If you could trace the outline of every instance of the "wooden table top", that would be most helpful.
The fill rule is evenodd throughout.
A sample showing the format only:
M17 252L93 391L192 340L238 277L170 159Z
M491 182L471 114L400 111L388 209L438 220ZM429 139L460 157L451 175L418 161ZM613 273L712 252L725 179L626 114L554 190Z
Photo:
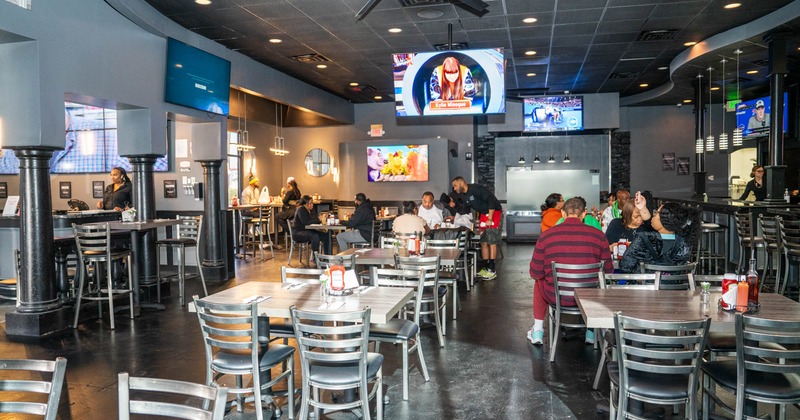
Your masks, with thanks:
M356 254L356 263L366 265L389 265L394 264L394 258L395 252L394 248L351 248L336 255L344 256ZM454 265L460 254L460 250L447 248L443 249L433 249L427 248L424 257L440 255L440 265ZM404 256L408 256L407 249L399 249L399 255Z
M318 285L309 285L300 288L284 289L283 283L253 281L210 295L202 300L215 303L241 303L246 299L256 296L270 296L270 298L259 303L258 308L259 314L270 317L285 318L290 318L290 307L294 305L299 309L308 310L319 310L323 304ZM367 306L371 307L371 323L385 323L397 314L400 310L412 297L414 292L412 288L378 287L364 293L341 297L334 297L332 307L339 311L359 310ZM343 301L344 305L340 307L335 303ZM194 312L194 306L190 304L190 310Z
M626 315L653 320L683 320L702 319L705 315L711 318L710 331L734 332L735 313L718 309L717 303L722 293L710 293L709 303L705 305L700 302L700 291L668 291L617 289L578 289L576 293L576 298L585 322L589 328L614 328L613 319L614 312L619 311ZM762 308L754 315L763 318L800 321L800 303L774 293L763 293L758 296Z
M342 224L336 225L314 224L305 225L306 229L313 230L321 230L342 231L346 230L349 228L345 225L340 225Z
M109 225L111 229L128 231L137 230L146 230L175 225L182 223L182 221L178 219L155 219L151 220L129 222L115 221L101 222L89 223L85 225L96 225L101 226L107 224Z

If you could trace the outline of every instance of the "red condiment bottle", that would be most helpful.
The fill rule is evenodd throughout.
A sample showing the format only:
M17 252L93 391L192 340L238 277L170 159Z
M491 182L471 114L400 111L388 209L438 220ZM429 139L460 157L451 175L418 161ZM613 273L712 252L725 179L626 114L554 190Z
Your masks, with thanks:
M749 287L748 283L744 281L740 281L738 284L737 300L736 305L736 310L740 312L746 312L748 309L748 298L749 290L748 292Z
M757 305L759 301L758 292L758 274L756 268L756 262L755 258L751 258L750 261L749 269L747 273L746 278L748 286L748 303L752 304Z
M329 268L330 274L330 288L333 290L340 291L344 289L345 287L344 281L345 269L342 265L334 265Z

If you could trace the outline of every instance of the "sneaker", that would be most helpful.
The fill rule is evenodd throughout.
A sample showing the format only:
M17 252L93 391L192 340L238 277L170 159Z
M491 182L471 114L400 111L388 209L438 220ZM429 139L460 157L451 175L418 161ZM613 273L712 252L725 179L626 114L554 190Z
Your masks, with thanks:
M486 272L486 274L482 276L486 282L487 281L492 280L496 278L498 276L497 275L494 271L487 269Z
M585 343L593 345L595 342L595 338L594 331L590 329L586 329L585 339Z
M476 273L477 276L483 278L487 278L488 276L488 272L489 270L485 268L482 269Z
M544 332L543 330L529 330L527 334L527 337L530 342L534 345L541 345L543 344Z

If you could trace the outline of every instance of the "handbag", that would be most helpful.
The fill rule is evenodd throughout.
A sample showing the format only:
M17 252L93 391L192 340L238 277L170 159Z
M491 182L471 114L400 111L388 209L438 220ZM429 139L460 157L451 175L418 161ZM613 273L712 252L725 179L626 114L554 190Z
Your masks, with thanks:
M269 190L267 186L264 186L259 194L258 203L263 205L267 205L271 204L271 198L269 194Z

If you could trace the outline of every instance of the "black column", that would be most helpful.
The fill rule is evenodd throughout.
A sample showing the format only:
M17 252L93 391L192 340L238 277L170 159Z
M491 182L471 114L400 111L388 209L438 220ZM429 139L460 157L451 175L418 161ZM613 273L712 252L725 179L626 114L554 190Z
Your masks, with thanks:
M151 220L155 218L156 212L155 188L153 166L159 155L136 155L128 157L133 167L133 206L137 209L136 216L137 220ZM138 253L138 264L140 276L140 284L156 282L156 240L157 230L148 230L140 237Z
M694 85L695 119L695 138L692 140L696 143L696 139L705 139L705 105L703 93L706 85L703 81L703 76L699 74ZM705 151L700 151L700 153L696 153L696 170L694 174L694 198L699 199L704 197L706 192Z
M202 251L202 265L209 279L225 280L227 276L226 272L223 243L227 234L221 207L222 198L220 193L221 189L220 168L223 160L201 160L204 173L204 200L203 237L201 242L205 244Z
M785 177L786 169L783 160L783 119L785 78L788 71L787 66L787 34L781 33L767 34L764 39L769 45L770 95L771 109L769 119L770 126L768 142L768 164L765 168L765 183L767 191L767 197L765 201L784 202Z
M40 149L26 148L14 150L20 162L20 249L21 259L18 283L18 293L20 304L14 311L6 315L6 331L9 336L41 336L70 328L68 312L58 297L58 290L55 276L52 208L49 167L49 161L53 153L53 149Z

